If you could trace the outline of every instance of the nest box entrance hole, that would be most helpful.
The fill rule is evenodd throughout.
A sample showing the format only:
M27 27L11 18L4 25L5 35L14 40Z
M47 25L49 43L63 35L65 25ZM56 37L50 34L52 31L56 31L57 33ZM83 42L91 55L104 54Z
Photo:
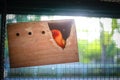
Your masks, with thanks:
M59 30L62 34L62 36L66 43L67 38L71 35L70 34L73 21L62 21L60 22L48 22L48 25L51 31L54 30Z

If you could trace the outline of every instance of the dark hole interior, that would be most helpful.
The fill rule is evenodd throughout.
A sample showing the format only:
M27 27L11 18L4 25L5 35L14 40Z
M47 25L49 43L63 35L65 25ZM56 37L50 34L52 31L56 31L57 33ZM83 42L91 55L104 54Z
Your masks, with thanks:
M50 30L57 29L61 31L62 35L65 40L69 37L71 29L71 25L72 27L71 23L72 25L73 21L67 21L65 22L59 22L49 23L51 22L48 23Z
M17 33L16 32L16 36L19 36L21 34Z
M28 35L32 35L32 32L28 32Z
M43 34L45 34L45 31L40 32Z

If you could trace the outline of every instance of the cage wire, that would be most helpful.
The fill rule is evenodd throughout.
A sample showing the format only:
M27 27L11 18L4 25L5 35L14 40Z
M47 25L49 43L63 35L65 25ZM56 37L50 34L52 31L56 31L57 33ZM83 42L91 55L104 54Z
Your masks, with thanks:
M8 46L7 37L6 35L5 42L5 51L4 58L5 56L4 71L4 76L5 80L75 80L73 79L78 80L119 80L120 78L120 48L116 48L115 41L111 42L110 39L109 32L104 34L104 38L103 40L102 38L100 43L100 39L98 37L93 43L88 40L92 40L95 35L95 32L97 35L97 32L100 38L101 29L95 28L97 29L93 29L87 27L88 29L83 28L82 30L80 26L79 25L80 29L78 27L76 28L77 32L77 36L80 36L84 34L83 39L84 40L79 39L78 42L78 46L80 62L70 63L60 64L56 64L41 66L26 67L18 68L12 68L11 70L9 63L9 55ZM53 16L49 16L31 15L20 15L10 14L6 16L6 23L14 23L21 22L38 21L48 19L48 20L55 19L55 17ZM105 53L111 53L109 54L103 54L101 53L104 48L108 52ZM105 58L104 61L100 59L102 58L101 57ZM89 23L92 19L93 18L89 18ZM101 45L101 41L105 43ZM62 16L62 18L67 18L63 16ZM99 18L95 19L93 20L99 20L97 19ZM93 24L92 26L97 26ZM105 47L103 48L100 47L103 46ZM85 21L87 19L85 18L84 18ZM105 24L107 23L102 22ZM99 24L99 22L96 23ZM119 37L120 35L120 34L118 35ZM112 20L111 18L110 21ZM81 35L78 34L80 33ZM83 19L83 17L81 18ZM90 29L90 31L88 30ZM76 25L77 27L77 24ZM108 25L109 27L109 24ZM85 36L87 37L84 37Z

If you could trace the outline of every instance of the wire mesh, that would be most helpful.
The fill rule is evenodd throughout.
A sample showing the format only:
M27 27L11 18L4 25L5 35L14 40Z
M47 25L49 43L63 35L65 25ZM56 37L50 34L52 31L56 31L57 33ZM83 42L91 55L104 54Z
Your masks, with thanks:
M5 62L4 66L5 70L5 80L62 80L85 80L119 80L120 74L120 66L119 62L120 56L119 58L120 53L120 49L115 47L117 46L114 44L116 43L108 41L110 40L109 31L105 35L104 39L100 39L102 38L100 36L101 34L101 29L94 27L88 28L89 27L90 27L90 24L86 23L83 24L88 24L87 28L89 29L87 29L80 27L81 25L83 26L86 27L78 22L80 24L75 24L77 25L75 26L80 25L79 27L76 27L78 39L78 43L79 53L80 62L72 63L60 64L41 66L25 67L19 68L15 68L11 69L9 65L9 54L7 42L7 34L5 40L5 45L6 45L4 57L5 57ZM6 22L9 23L23 22L30 21L37 21L46 19L51 20L55 19L56 17L52 16L48 16L32 15L18 15L10 14L12 15L7 15L7 19ZM91 22L93 18L89 18L88 17L88 22L94 25L91 26L97 26ZM110 21L109 20L105 18L108 22L105 21L105 23L103 22L108 28L105 30L109 29L109 23L107 26L106 24ZM91 42L95 36L96 36L100 37L97 39L95 39L94 43ZM95 23L99 25L99 20L97 17L97 19L93 19L93 23L96 20L98 20L98 22ZM105 50L106 50L106 54L102 54L102 49ZM101 45L101 41L105 43L104 45ZM82 17L81 18L86 21L87 19ZM81 41L82 34L84 39L82 40ZM67 17L61 16L63 17L61 18L69 18ZM74 20L76 21L80 18L78 18ZM116 37L120 36L120 33L119 35ZM101 60L101 56L103 60ZM59 17L56 18L60 19L59 18ZM99 46L104 46L101 48L102 47ZM97 34L99 35L95 35L96 34ZM113 19L109 19L111 20ZM79 38L80 36L80 40ZM111 22L110 23L111 25ZM88 31L89 30L91 31ZM85 36L87 37L84 37ZM115 52L112 52L113 51Z

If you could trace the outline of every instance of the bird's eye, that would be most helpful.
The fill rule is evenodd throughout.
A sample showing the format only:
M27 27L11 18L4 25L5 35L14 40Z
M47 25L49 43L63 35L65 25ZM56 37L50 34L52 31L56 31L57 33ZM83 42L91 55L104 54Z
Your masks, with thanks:
M51 32L54 34L55 34L55 32Z

